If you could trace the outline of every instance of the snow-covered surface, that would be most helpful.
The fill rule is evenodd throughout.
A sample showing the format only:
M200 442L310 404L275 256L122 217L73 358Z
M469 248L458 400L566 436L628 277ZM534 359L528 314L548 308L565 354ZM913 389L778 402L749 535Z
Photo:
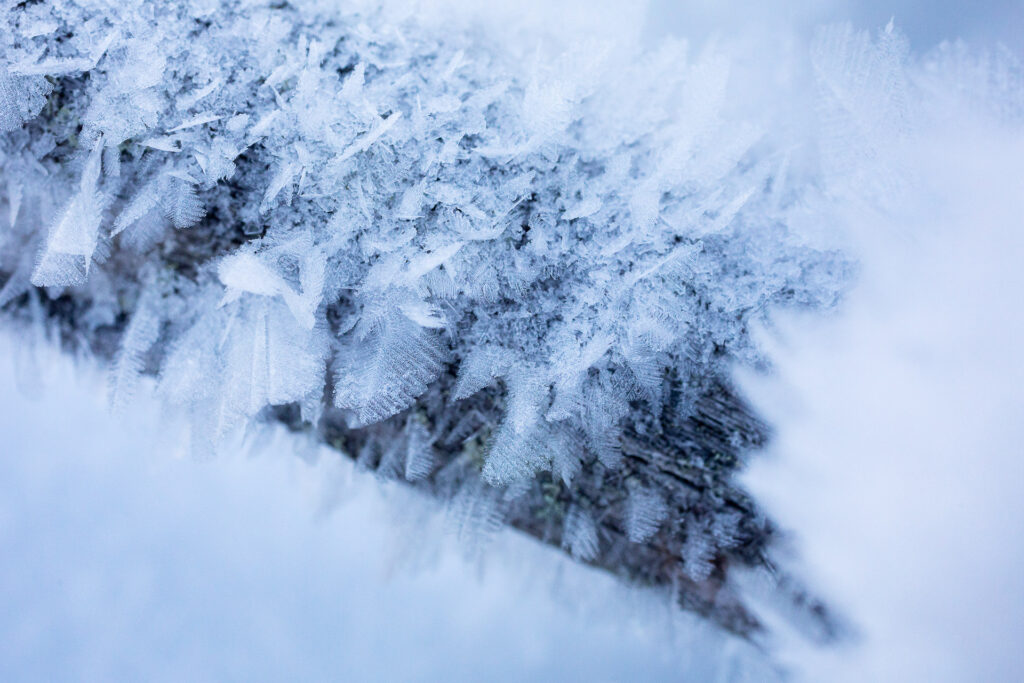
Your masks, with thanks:
M746 472L745 481L774 517L793 533L803 572L854 624L860 639L853 648L809 650L796 640L787 656L814 681L1024 681L1024 580L1020 577L1024 556L1024 362L1021 358L1024 320L1024 136L979 121L970 111L955 111L946 124L926 131L895 154L915 175L909 191L885 213L850 205L845 212L857 227L863 275L836 320L780 319L774 332L763 335L777 367L772 378L748 378L747 388L776 430L775 445Z
M296 440L281 432L266 432L251 446L204 463L180 452L186 440L159 413L154 399L138 398L119 419L109 415L101 375L43 348L36 357L23 340L0 339L0 680L58 680L222 681L227 680L459 680L679 680L763 680L767 673L737 658L745 649L679 614L670 619L665 599L626 587L516 533L499 534L482 562L467 560L433 505L402 487L384 487L370 475L355 474L344 459L325 451L315 464L295 456Z

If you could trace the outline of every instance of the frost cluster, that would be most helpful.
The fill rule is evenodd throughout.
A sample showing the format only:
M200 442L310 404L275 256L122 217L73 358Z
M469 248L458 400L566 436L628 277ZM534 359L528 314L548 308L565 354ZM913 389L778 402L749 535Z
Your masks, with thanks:
M907 124L908 86L902 79L903 42L890 30L875 40L840 28L822 35L811 59L820 87L820 151L793 144L793 137L729 103L730 67L725 55L669 42L649 51L590 43L556 54L514 55L467 29L444 30L370 3L247 0L6 2L0 39L0 304L12 310L25 302L73 325L64 335L93 354L113 357L112 394L115 407L128 402L141 373L156 374L161 396L190 413L195 450L209 453L236 430L270 416L310 428L372 470L420 484L451 500L460 527L492 527L502 519L564 546L576 557L664 580L649 544L675 549L680 581L702 584L725 569L724 553L755 547L769 527L728 478L744 451L762 440L763 432L728 390L727 369L763 363L749 330L779 306L828 307L838 299L853 270L848 256L809 227L828 219L827 203L845 187L888 192L887 178L862 173Z

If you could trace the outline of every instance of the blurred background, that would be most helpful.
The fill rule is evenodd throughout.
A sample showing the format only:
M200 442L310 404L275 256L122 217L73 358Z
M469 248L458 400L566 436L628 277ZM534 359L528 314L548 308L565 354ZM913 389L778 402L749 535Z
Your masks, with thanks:
M1024 4L1016 0L982 0L978 2L963 0L790 0L785 2L763 3L740 0L692 0L685 2L674 0L650 0L648 28L651 35L666 34L697 36L718 33L727 36L734 35L738 29L776 32L805 31L824 23L847 21L862 29L877 29L885 26L890 19L908 36L915 51L927 51L943 41L960 39L974 46L989 45L997 41L1024 55Z

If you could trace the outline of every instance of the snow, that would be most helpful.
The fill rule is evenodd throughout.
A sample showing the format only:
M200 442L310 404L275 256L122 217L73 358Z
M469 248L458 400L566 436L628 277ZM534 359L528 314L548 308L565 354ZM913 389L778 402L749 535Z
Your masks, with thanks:
M1019 575L1024 557L1024 364L1020 352L1024 334L1024 230L1024 137L962 109L943 122L919 133L897 152L901 164L916 171L911 189L885 213L847 205L846 216L857 224L861 274L857 288L831 321L779 317L775 331L762 335L776 369L773 377L747 377L746 388L776 431L773 446L743 477L770 515L791 531L799 571L843 613L857 631L856 641L843 648L810 649L797 638L780 648L781 657L797 666L807 681L1024 681L1024 583Z
M768 675L749 650L693 618L671 613L664 598L631 589L513 532L498 535L483 560L469 560L432 503L403 487L385 487L372 475L355 473L347 460L325 449L315 461L295 457L296 438L273 430L261 432L251 445L200 463L184 452L180 421L168 423L156 401L143 393L117 418L107 411L101 374L6 334L0 341L0 605L0 677L4 680L156 681L291 680L431 681L436 680L677 680L689 671L699 681L746 671L752 682ZM35 388L36 399L28 398L18 386Z

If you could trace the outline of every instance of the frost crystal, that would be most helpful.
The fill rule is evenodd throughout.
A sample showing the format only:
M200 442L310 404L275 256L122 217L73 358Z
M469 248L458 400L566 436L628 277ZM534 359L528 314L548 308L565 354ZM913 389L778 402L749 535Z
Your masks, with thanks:
M598 554L598 538L596 526L591 515L579 507L572 507L569 512L566 519L563 532L562 544L575 558L583 560L593 560Z
M627 534L631 542L638 543L646 541L655 533L668 515L668 509L662 497L655 492L636 490L630 494L626 509L626 522Z

